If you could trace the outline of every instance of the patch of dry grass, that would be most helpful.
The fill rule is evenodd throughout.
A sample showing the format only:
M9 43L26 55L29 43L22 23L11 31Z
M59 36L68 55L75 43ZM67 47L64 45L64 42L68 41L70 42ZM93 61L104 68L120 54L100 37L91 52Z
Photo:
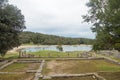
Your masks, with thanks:
M52 61L48 61L46 64L46 68L43 70L47 69L45 70L49 70L45 73L43 73L47 75L60 74L73 74L88 73L94 72L105 71L120 71L120 66L116 65L117 64L110 63L104 60L76 60L62 61L50 60Z

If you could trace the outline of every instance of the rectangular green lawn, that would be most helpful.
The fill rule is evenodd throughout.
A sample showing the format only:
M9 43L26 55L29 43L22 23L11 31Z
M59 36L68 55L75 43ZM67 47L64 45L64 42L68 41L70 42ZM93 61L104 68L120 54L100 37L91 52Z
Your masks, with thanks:
M28 70L37 70L39 68L40 64L41 63L14 63L6 67L1 70L0 71L3 72L24 72Z

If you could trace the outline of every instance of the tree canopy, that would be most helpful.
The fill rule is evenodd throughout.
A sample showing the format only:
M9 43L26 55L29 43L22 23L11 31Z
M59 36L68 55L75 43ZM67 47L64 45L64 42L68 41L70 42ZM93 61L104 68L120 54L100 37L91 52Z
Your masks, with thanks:
M19 36L18 36L20 32L24 29L25 29L25 26L24 21L25 23L24 18L24 16L22 15L20 10L16 7L7 3L9 2L6 0L0 0L0 55L3 55L1 56L6 55L4 54L8 51L6 50L12 49L12 48L17 46L20 45L19 40Z
M87 6L91 9L88 12L88 14L83 16L83 17L86 23L87 22L91 22L93 24L92 31L96 33L96 40L93 47L94 50L106 50L106 49L110 50L114 48L115 49L120 51L120 7L119 3L120 5L120 0L90 0L88 4L87 2Z
M52 35L42 34L43 33L38 33L26 31L24 32L23 32L18 36L20 36L20 40L21 44L30 44L30 43L34 44L49 45L69 45L84 44L91 44L95 41L93 39L81 38L74 38L64 37Z

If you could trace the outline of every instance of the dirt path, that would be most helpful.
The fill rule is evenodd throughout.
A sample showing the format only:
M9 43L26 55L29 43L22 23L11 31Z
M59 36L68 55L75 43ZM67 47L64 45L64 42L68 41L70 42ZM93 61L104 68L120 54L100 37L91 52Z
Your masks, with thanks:
M59 61L61 62L54 60L53 60L47 63L47 69L51 71L47 74L49 75L60 74L69 74L69 72L65 72L66 68L67 68L71 67L75 65L74 63L68 63L64 61Z

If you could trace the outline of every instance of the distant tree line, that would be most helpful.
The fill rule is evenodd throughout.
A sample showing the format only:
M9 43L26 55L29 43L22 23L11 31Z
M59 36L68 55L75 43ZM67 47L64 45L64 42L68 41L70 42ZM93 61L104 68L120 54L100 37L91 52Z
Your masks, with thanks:
M34 44L49 45L69 45L84 44L93 44L94 39L93 41L93 39L81 38L69 38L52 35L49 35L45 34L37 33L26 31L24 32L23 32L19 35L21 44L30 44L30 43Z

